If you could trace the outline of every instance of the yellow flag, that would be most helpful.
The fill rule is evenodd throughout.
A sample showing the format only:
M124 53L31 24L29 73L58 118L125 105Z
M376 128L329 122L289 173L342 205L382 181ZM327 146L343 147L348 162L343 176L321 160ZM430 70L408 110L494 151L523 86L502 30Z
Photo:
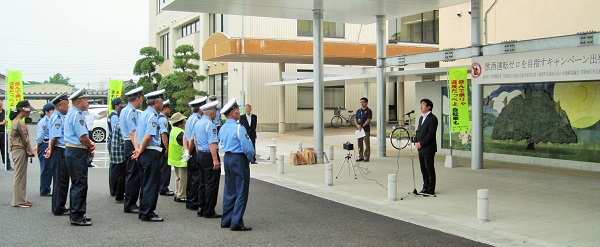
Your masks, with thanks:
M120 98L122 95L122 86L123 82L119 80L110 80L109 86L108 99L108 113L109 115L112 111L112 100L115 98Z
M11 123L9 116L11 109L16 108L17 103L23 100L24 96L22 76L22 71L8 71L7 83L6 90L6 98L7 102L6 113L6 120L8 121L5 128L10 129Z
M450 120L451 132L466 132L470 131L469 103L468 98L468 91L467 68L455 68L449 70L448 91L448 95L450 103Z

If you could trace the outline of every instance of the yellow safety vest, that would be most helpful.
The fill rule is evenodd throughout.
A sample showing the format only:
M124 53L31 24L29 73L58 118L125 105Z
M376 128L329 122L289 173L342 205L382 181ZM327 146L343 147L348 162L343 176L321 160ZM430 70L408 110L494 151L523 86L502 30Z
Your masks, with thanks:
M168 164L175 167L187 167L187 162L182 162L181 160L184 153L184 149L183 146L178 144L177 140L177 136L185 130L175 126L173 126L171 132L170 131L168 154Z

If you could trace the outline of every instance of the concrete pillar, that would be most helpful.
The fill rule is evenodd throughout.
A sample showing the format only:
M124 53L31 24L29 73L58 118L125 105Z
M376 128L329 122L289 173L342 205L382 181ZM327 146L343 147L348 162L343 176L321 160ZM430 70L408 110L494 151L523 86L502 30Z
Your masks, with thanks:
M377 114L376 112L377 120L377 135L378 157L386 157L386 112L387 108L386 99L386 82L384 62L386 55L385 33L386 29L386 15L376 15L376 49L377 63L376 67L377 75Z
M285 111L285 86L279 86L278 97L279 102L278 103L278 124L279 122L278 130L280 134L282 134L286 132ZM283 81L283 77L282 73L285 72L285 63L279 63L279 74L280 76L279 81Z
M471 165L472 169L483 169L483 85L479 84L471 84L472 96L472 139L471 150L472 154ZM481 17L483 12L482 7L482 0L471 0L471 23L472 57L481 56L482 34L482 28Z
M324 162L323 154L324 130L324 118L323 114L324 104L323 63L324 65L323 53L323 0L313 0L313 62L314 70L313 68L314 79L313 86L314 132L314 149L318 164L323 164Z

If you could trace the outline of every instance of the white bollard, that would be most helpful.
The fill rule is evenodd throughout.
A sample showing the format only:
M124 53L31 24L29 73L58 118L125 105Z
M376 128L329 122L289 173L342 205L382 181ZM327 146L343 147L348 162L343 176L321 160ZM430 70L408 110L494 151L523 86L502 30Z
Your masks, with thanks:
M333 186L333 165L332 163L328 163L326 164L325 165L325 181L327 186Z
M277 138L272 138L272 145L277 146Z
M330 160L334 160L334 145L329 145L329 149L328 158Z
M395 174L388 174L388 199L391 201L396 201L397 197L397 182L396 184L397 179L397 175Z
M489 195L489 190L487 189L480 189L478 190L477 191L477 198L478 196L477 205L477 218L479 222L483 223L488 222L489 204L489 199L488 201Z
M277 149L275 145L271 145L269 146L270 148L270 164L276 164L276 151Z
M303 145L302 141L299 141L297 142L298 146L298 150L302 150Z
M278 160L278 173L280 174L284 174L284 155L279 155Z

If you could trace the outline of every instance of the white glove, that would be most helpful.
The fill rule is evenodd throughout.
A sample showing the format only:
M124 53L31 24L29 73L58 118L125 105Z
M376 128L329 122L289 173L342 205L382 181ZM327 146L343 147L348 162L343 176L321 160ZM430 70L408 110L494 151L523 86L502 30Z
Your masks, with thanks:
M183 154L181 162L187 162L190 158L189 152L188 150L184 150L184 154Z

